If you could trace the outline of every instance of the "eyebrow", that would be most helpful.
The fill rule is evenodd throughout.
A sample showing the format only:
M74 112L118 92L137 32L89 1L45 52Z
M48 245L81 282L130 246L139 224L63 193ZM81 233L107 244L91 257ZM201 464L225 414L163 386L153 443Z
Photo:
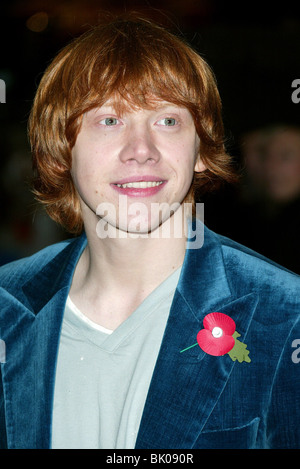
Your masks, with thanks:
M148 110L153 110L153 112L163 112L163 111L167 112L170 108L175 108L179 111L188 111L188 109L183 106L179 106L175 104L167 102L158 102L156 106L152 109L151 108ZM112 109L115 113L116 112L114 102L112 101L108 101L99 107L96 107L87 112L95 115L99 112L104 112L108 111ZM126 104L125 106L124 113L126 113ZM129 105L129 111L128 111L130 114L130 107Z

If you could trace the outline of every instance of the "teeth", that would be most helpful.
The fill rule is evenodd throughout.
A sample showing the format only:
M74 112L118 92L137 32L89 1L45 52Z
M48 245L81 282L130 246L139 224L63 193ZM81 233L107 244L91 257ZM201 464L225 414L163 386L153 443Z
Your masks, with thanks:
M122 184L115 184L119 187L124 188L145 188L154 187L162 184L164 182L162 181L155 182L149 181L142 181L140 182L133 182Z

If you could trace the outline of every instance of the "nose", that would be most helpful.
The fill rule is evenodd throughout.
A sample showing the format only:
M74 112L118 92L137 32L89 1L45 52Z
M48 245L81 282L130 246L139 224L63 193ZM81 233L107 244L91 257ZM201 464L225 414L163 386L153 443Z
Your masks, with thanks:
M125 143L120 153L120 159L123 163L152 164L157 163L160 159L161 155L155 143L154 137L151 133L150 129L146 126L142 128L139 126L132 126L131 130L128 130Z

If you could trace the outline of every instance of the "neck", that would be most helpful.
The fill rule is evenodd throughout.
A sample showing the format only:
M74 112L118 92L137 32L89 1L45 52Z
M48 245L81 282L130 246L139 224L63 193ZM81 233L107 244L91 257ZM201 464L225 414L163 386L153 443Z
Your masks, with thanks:
M127 237L103 238L98 237L95 228L95 222L92 226L87 223L85 226L88 243L76 267L70 292L71 298L80 310L94 321L109 329L115 329L142 303L145 298L182 264L184 258L186 246L186 221L181 217L182 231L171 232L169 237L157 236L163 232L160 226L159 233L154 233L150 236L138 238Z
M115 237L99 238L93 225L93 230L87 223L86 230L88 242L87 246L78 265L78 279L82 285L100 284L107 290L120 289L141 290L149 290L154 288L182 264L184 258L186 246L186 222L180 213L172 215L177 218L172 225L177 227L176 233L174 228L166 231L166 226L162 226L149 234L138 237L129 234L125 236L117 231Z

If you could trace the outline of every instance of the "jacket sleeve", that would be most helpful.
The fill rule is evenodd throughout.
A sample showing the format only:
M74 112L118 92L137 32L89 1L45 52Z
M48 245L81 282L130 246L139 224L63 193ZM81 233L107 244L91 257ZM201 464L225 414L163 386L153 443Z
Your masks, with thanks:
M7 449L7 445L6 426L5 416L4 401L3 386L2 382L2 378L1 367L0 368L0 449Z
M269 409L267 419L267 443L269 448L276 449L300 449L300 350L300 315L298 314L295 323L290 332L286 341L279 361L277 367L273 382Z

